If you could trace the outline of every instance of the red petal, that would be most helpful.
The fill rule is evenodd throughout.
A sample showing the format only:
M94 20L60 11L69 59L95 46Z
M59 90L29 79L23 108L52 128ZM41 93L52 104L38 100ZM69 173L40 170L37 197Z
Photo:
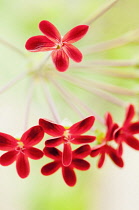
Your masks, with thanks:
M123 147L122 143L120 143L118 148L117 151L118 156L122 156L123 152Z
M16 167L18 175L22 178L26 178L29 174L30 172L30 168L28 158L22 153L21 152L18 156L16 163Z
M62 164L65 166L69 166L71 164L72 160L72 151L70 143L64 143L64 148L62 156Z
M61 36L59 32L55 26L51 23L48 21L44 20L39 23L39 27L43 34L44 33L47 37L47 38L54 42L58 42L61 41Z
M109 152L108 153L110 157L117 166L121 167L125 166L124 165L122 158L118 155L116 150L109 146Z
M117 128L118 129L119 126L115 123L114 124L110 126L107 130L106 137L104 138L108 141L113 140L114 139L114 135Z
M55 46L55 43L54 43L45 36L40 35L38 36L34 36L28 39L25 45L25 47L27 50L35 52L44 51L54 50L56 48L52 48Z
M98 162L98 168L101 168L103 166L105 159L105 153L102 153Z
M43 157L43 152L39 149L37 148L32 147L25 149L25 154L30 158L35 160L39 159Z
M131 147L136 150L139 150L139 140L134 137L135 136L129 135L125 137L124 141Z
M129 105L129 107L127 108L124 124L123 122L123 126L124 126L128 125L134 116L135 114L134 106L133 105Z
M43 151L46 156L55 160L57 160L61 161L62 157L62 152L56 148L52 147L54 148L45 147L43 150Z
M0 133L0 150L7 151L11 150L17 146L17 140L11 136L7 134L3 133Z
M52 147L59 146L62 142L63 144L64 139L63 141L63 137L57 137L59 138L50 139L45 141L45 145L48 147Z
M55 162L51 162L43 166L41 170L41 173L46 176L49 175L53 174L54 173L60 168L61 164L59 162L53 161Z
M93 150L91 151L90 156L92 157L96 157L100 152L101 154L101 148L97 148L99 149Z
M44 128L44 132L45 132L49 135L53 136L54 137L58 136L62 136L65 130L63 126L59 125L44 119L39 119L39 125L42 126L43 130Z
M108 128L112 126L113 122L113 121L112 117L110 113L106 113L105 118L106 125Z
M78 50L79 49L74 46L70 44L65 44L63 47L63 49L68 56L73 60L76 62L81 62L82 60L82 53Z
M132 134L138 134L139 132L139 122L135 122L135 123L130 124L127 129L128 132Z
M12 151L7 152L2 155L1 158L1 162L0 160L1 165L6 166L7 166L13 163L16 159L16 157L18 153L16 150L12 150Z
M62 42L66 42L71 43L77 42L79 40L84 37L87 32L89 28L89 26L85 25L79 25L75 27L65 34L62 40Z
M52 59L55 66L58 71L62 72L66 71L69 66L69 58L65 52L64 53L63 49L58 49L60 50L56 50L52 52Z
M79 158L84 158L88 156L89 155L91 151L91 147L88 145L84 145L80 147L73 151L73 157L79 159L77 158L81 159Z
M92 126L94 122L95 119L94 116L89 116L91 117L88 117L84 119L83 120L76 123L71 126L69 130L71 134L75 135L79 135L84 133L88 131Z
M96 138L95 136L91 136L85 135L83 136L76 136L78 137L75 136L74 140L70 141L74 144L80 144L89 143L93 142Z
M25 145L29 146L33 146L39 143L42 139L44 135L44 132L42 127L40 126L34 126L29 129L22 135L21 140Z
M62 167L62 172L63 178L67 185L72 187L73 186L76 184L76 177L75 173L72 168L68 167Z
M86 161L81 159L74 159L72 163L73 167L79 170L88 170L90 168L90 164Z

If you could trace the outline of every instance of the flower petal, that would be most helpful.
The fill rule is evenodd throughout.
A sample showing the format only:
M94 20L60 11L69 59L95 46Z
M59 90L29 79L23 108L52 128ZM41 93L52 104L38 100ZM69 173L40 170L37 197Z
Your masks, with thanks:
M45 141L45 145L48 147L52 147L59 146L62 142L63 144L64 139L63 141L63 137L60 137L51 139Z
M133 123L129 124L129 125L127 129L128 132L132 134L138 134L139 132L139 122L137 122Z
M23 153L19 153L18 158L17 156L16 167L18 175L22 178L26 178L29 174L30 172L30 168L28 159Z
M72 164L73 167L79 170L84 170L82 171L87 170L90 168L90 163L85 160L79 159L73 159Z
M101 168L103 166L105 159L105 153L102 153L98 162L98 168Z
M83 120L76 123L71 126L69 130L71 134L75 135L79 135L84 133L88 131L92 126L94 122L95 119L94 116L89 116L91 117L88 117L84 119Z
M116 150L113 148L109 146L109 150L108 153L110 157L117 166L121 167L125 166L124 165L122 158L118 155Z
M69 58L65 52L64 53L63 49L61 49L53 51L51 55L52 55L52 59L55 66L58 71L62 72L66 71L69 66Z
M54 42L58 42L61 41L61 36L59 32L55 26L50 22L46 20L44 20L39 23L39 27L43 34L45 34L47 38Z
M46 176L49 175L53 174L54 173L60 168L61 164L59 162L53 161L55 162L51 162L43 166L41 170L41 173Z
M75 173L72 168L68 167L64 167L63 165L62 170L62 172L63 178L67 185L71 187L75 185L76 183L76 177Z
M75 136L74 140L70 141L74 144L80 144L89 143L93 142L96 138L95 136L91 136L85 135L83 136Z
M65 34L63 38L62 37L62 42L65 42L72 43L76 42L84 37L87 32L89 28L89 26L85 25L79 25L75 27Z
M71 164L72 160L72 151L70 143L64 143L64 147L62 155L62 164L65 166L69 166Z
M6 166L7 166L13 163L16 159L18 152L15 150L11 150L13 151L9 151L3 154L1 157L0 161L1 165Z
M26 155L30 158L35 160L39 159L43 157L43 153L40 149L32 147L30 147L24 150Z
M43 150L43 151L46 156L55 160L57 160L61 161L62 157L62 152L56 148L52 147L53 148L45 147Z
M63 49L68 56L73 60L76 62L81 62L82 60L82 56L83 58L82 54L79 49L74 46L70 44L65 44L63 47Z
M129 105L129 107L127 108L124 124L123 122L123 126L124 126L128 125L134 116L135 114L134 106L133 105Z
M25 45L25 48L30 51L36 52L43 51L47 51L54 50L55 43L54 43L45 36L41 35L37 36L34 36L28 39Z
M9 135L4 133L0 133L0 150L7 151L11 150L17 146L17 140L13 137Z
M43 130L44 128L44 132L45 132L49 135L54 136L52 137L62 136L65 130L63 126L57 124L44 119L39 119L39 125L42 126Z
M112 126L113 122L112 115L110 113L106 113L105 117L105 121L106 125L108 128Z
M131 147L136 150L139 150L139 140L135 138L135 137L131 135L127 135L124 140L125 140L126 143Z
M73 158L78 158L76 159L80 158L78 159L83 158L84 158L88 156L89 155L91 151L91 147L88 145L84 145L80 147L73 151Z
M29 146L33 146L39 143L42 139L44 135L44 132L42 127L40 126L34 126L29 129L22 135L21 140L25 145Z
M117 151L118 156L122 156L123 152L123 147L122 143L120 143L118 148Z

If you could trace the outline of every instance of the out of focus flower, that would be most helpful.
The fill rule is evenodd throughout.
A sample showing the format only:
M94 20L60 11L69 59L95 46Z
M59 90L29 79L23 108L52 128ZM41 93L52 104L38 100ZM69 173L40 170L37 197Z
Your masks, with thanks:
M75 27L65 34L63 38L62 37L56 27L51 23L48 21L44 20L40 22L39 27L42 32L45 35L42 35L34 36L28 39L25 46L27 50L34 52L47 51L53 51L51 55L52 55L52 59L55 66L57 70L62 72L67 70L67 69L69 65L69 57L76 62L81 62L82 58L82 54L76 47L71 44L75 42L76 42L82 38L84 37L88 30L89 26L85 25L79 25Z
M42 139L44 135L43 128L42 130L41 126L34 126L25 132L22 136L20 140L18 140L11 136L5 133L0 133L0 150L7 151L8 151L1 156L0 161L1 165L6 166L10 165L11 164L15 161L16 161L16 169L18 174L21 178L25 178L29 175L30 171L30 167L28 159L29 158L36 160L41 158L43 157L43 153L40 149L32 147L35 145L39 143Z
M76 175L74 171L74 169L77 169L83 171L87 170L90 168L90 164L85 160L83 159L86 157L90 154L91 149L89 145L84 145L80 147L73 151L72 152L72 156L73 158L71 164L68 166L67 167L62 164L62 152L56 148L52 147L53 148L45 147L44 150L43 149L45 156L46 156L54 160L54 161L47 164L42 167L41 172L44 176L50 175L54 173L60 168L62 169L62 174L63 178L67 185L72 186L74 186L76 183Z
M42 127L46 133L57 138L46 140L45 145L48 147L53 147L57 146L61 144L65 144L64 145L62 156L62 163L64 166L68 166L71 164L72 160L72 154L71 143L76 144L83 144L92 142L95 140L95 136L85 135L80 135L88 131L93 125L95 118L92 116L90 116L74 124L70 127L69 128L65 128L64 126L57 124L54 123L44 119L40 119L39 121L39 125L42 126Z
M113 122L112 117L110 113L106 114L105 123L107 127L106 135L100 139L102 144L94 146L91 151L90 155L92 156L90 157L96 157L94 156L100 155L98 163L98 167L101 168L103 165L105 160L106 154L110 157L115 164L120 167L123 167L124 164L122 158L117 154L117 150L112 147L112 146L108 143L114 139L114 133L115 131L118 127L118 125Z

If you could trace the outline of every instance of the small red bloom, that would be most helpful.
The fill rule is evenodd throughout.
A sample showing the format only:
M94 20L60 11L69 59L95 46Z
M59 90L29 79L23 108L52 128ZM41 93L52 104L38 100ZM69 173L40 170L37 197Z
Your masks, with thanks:
M118 127L118 125L114 123L113 122L111 114L108 113L106 116L105 121L106 121L107 131L105 136L102 140L102 144L94 146L92 149L91 154L90 152L91 157L96 157L94 156L100 155L100 157L98 162L98 166L100 169L103 165L105 160L106 154L110 157L115 164L120 167L123 167L124 164L122 158L117 154L117 150L113 148L113 147L109 145L109 142L113 140L114 137L113 136L115 131Z
M8 151L1 156L0 161L1 165L6 166L10 165L11 164L15 161L16 161L16 169L18 174L21 178L25 178L29 175L30 171L30 167L28 159L29 158L36 160L41 158L43 157L43 153L42 151L38 149L33 147L35 145L39 143L42 139L44 135L44 132L41 126L34 126L25 132L22 136L20 140L18 140L13 137L9 135L4 133L0 133L0 150L7 151Z
M139 140L135 137L134 136L135 134L139 134L139 122L132 122L132 120L135 114L134 106L133 105L129 105L129 107L127 109L124 122L122 126L122 127L119 128L115 133L115 137L116 141L119 145L119 149L118 151L119 155L122 155L123 150L123 146L122 143L124 142L131 147L136 150L139 150Z
M71 164L72 159L72 155L71 144L69 143L78 144L83 144L92 142L95 140L95 136L83 135L85 136L80 135L88 131L92 126L94 122L95 118L92 116L90 116L74 124L69 128L66 128L61 125L57 124L54 123L44 119L40 119L39 121L39 125L43 127L44 131L45 132L50 135L57 138L46 140L45 145L48 147L54 147L64 143L64 147L62 155L62 162L64 166L67 166Z
M72 186L74 186L76 183L76 175L74 171L74 168L82 171L88 170L90 168L90 164L85 160L82 160L90 154L91 149L89 145L84 145L73 151L72 152L72 156L73 158L71 164L68 166L63 166L62 161L62 152L56 148L52 147L53 148L45 147L44 150L43 149L45 155L50 158L54 159L54 161L47 164L42 167L41 172L44 176L50 175L54 173L60 168L62 169L62 174L63 178L67 185Z
M63 38L62 37L56 27L51 23L48 21L44 20L39 23L39 28L44 35L42 35L34 36L28 39L25 45L26 49L33 52L48 51L52 51L52 59L55 66L58 71L62 72L66 71L69 65L69 57L76 62L81 62L82 58L82 54L76 47L71 44L75 42L76 42L82 38L84 37L88 30L89 26L85 25L79 25L75 27L65 34Z

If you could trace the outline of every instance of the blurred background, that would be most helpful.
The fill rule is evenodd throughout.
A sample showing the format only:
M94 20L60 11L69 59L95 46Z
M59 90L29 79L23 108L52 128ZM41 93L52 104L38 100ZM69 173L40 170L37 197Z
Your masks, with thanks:
M99 91L91 92L87 91L74 82L69 82L63 78L61 74L54 69L50 59L47 66L43 68L46 73L46 83L48 88L51 92L55 107L59 114L61 121L67 119L73 123L81 120L81 115L70 104L69 95L63 97L63 93L55 86L51 80L51 75L64 90L69 90L73 97L77 97L99 116L103 118L104 114L108 111L112 113L116 122L121 124L125 114L125 107L131 103L135 105L138 113L139 107L139 102L138 95L139 87L138 83L139 33L139 0L119 0L112 8L90 25L90 29L87 35L75 45L84 53L84 61L80 64L76 64L71 61L71 66L64 74L65 76L80 79L82 86L82 81L88 81L88 87L91 88L95 87ZM32 86L32 77L29 75L24 77L25 72L32 72L38 63L45 57L45 53L35 53L27 52L24 46L26 41L29 37L42 34L38 29L38 25L41 20L49 20L58 28L62 35L77 25L87 23L99 10L112 1L108 0L41 0L37 1L29 0L0 0L0 69L1 73L0 86L0 126L1 132L5 132L16 137L20 137L23 132L30 127L38 124L38 118L45 118L55 120L48 104L47 97L38 78ZM77 183L75 187L71 188L66 185L63 180L60 171L50 176L46 177L41 175L40 170L43 165L50 161L46 157L37 161L30 160L31 168L31 173L29 177L23 180L18 177L15 168L15 163L7 167L0 167L0 209L3 210L114 210L139 210L139 153L133 150L125 145L125 151L123 157L125 161L125 166L122 170L117 167L107 158L105 165L102 169L97 169L97 158L92 159L88 158L91 164L91 169L85 172L76 171L77 175ZM89 115L88 111L83 110L81 104L75 102L84 117ZM95 129L105 131L105 127L96 120L95 125ZM126 34L123 39L119 38L117 42L108 42ZM43 149L43 143L38 146ZM106 90L106 94L102 95L104 90ZM47 82L47 71L49 76ZM97 44L106 42L106 44Z

